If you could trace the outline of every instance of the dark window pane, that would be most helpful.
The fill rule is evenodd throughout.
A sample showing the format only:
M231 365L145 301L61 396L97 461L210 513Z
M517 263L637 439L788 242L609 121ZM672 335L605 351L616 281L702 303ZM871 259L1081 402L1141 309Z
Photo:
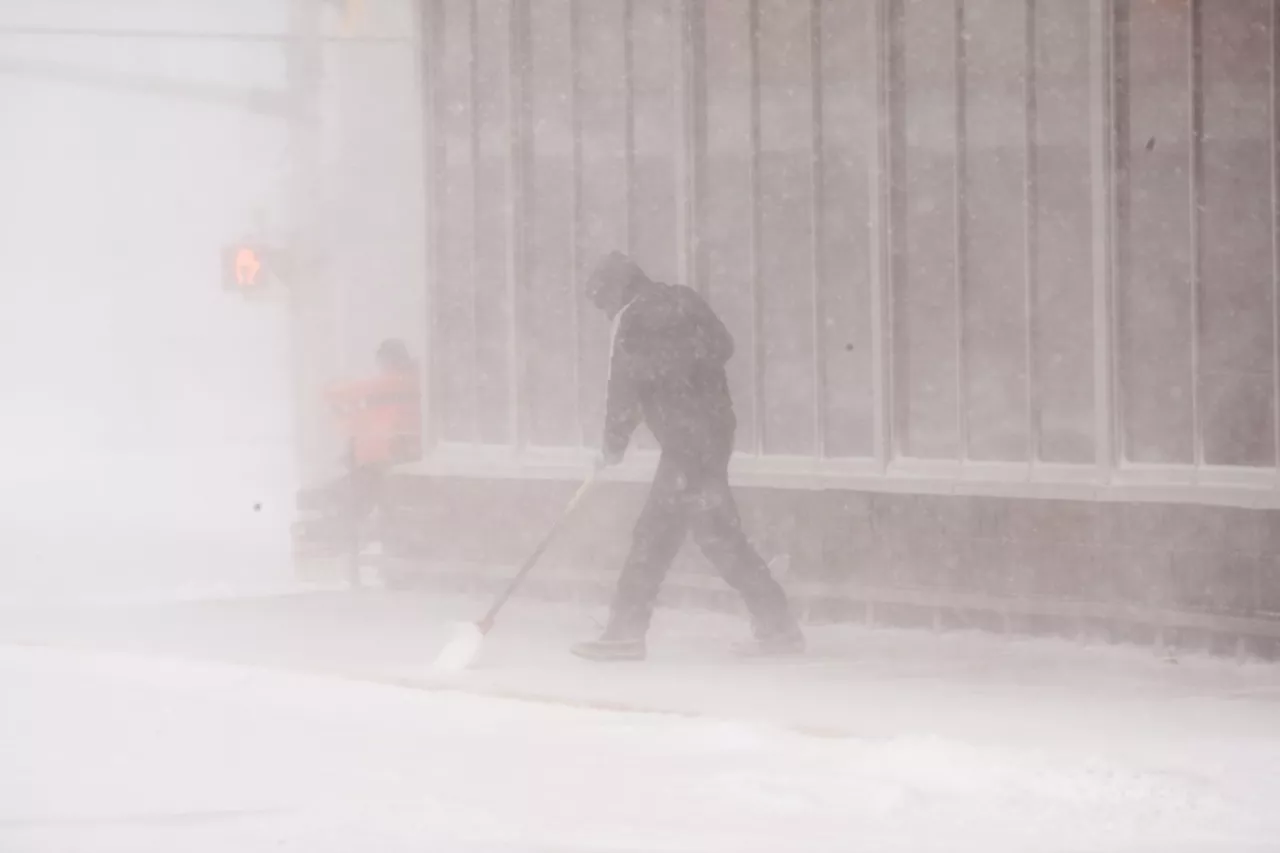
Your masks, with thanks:
M898 452L920 458L957 458L959 454L958 403L956 248L956 21L954 0L898 0L893 5L893 180L894 240L893 251L894 427Z
M476 396L479 438L484 443L503 444L513 442L513 374L511 361L512 313L508 268L509 186L507 166L511 152L509 94L510 0L486 3L477 19L476 114L479 155L475 192L477 241L475 257L477 376Z
M748 4L735 0L707 0L705 34L707 94L706 192L699 229L699 266L706 271L707 296L735 339L736 351L727 368L738 420L737 448L748 451L756 446L754 380L754 313L751 279L751 203L750 180L751 144L750 35Z
M520 309L526 355L530 418L529 443L540 446L576 446L580 441L575 373L577 360L576 305L576 277L572 267L573 249L572 80L569 0L545 0L530 5L530 59L528 83L531 147L526 187L528 195L527 295Z
M1035 146L1034 335L1034 370L1039 458L1049 462L1092 463L1095 459L1093 256L1090 135L1089 7L1079 3L1041 3L1035 5L1036 105Z
M476 438L475 378L476 374L475 299L472 265L475 242L474 223L474 176L471 152L472 113L470 68L471 56L470 3L465 0L447 0L442 4L443 30L438 39L443 48L438 67L438 94L437 129L443 161L440 165L438 256L434 297L435 329L433 333L433 403L438 407L437 424L445 441L473 442Z
M759 83L760 135L759 178L760 230L758 263L761 289L762 326L766 343L763 366L764 406L764 448L767 453L811 454L815 451L814 324L812 236L812 108L809 6L784 0L759 0L760 28Z
M877 122L874 11L871 5L840 0L823 0L821 7L823 181L822 185L821 284L822 357L825 363L826 384L823 411L826 454L835 458L873 455L874 414L871 292L873 255L872 214Z
M1201 199L1200 408L1205 463L1270 466L1275 462L1272 281L1271 112L1263 106L1269 100L1272 57L1271 4L1268 0L1211 0L1202 4L1203 194Z
M964 6L965 155L963 192L963 251L964 395L969 459L1017 461L1028 460L1026 213L1026 4L1010 4L1004 0L967 0Z
M675 12L671 0L649 0L632 6L632 78L634 90L635 132L632 186L632 254L653 279L670 283L679 282L677 259L676 155L679 149L681 129L677 120L676 84L680 70Z
M1118 33L1122 54L1117 66L1120 122L1119 165L1121 268L1117 283L1119 387L1125 457L1130 461L1149 463L1193 463L1190 176L1189 15L1188 0L1155 3L1122 1Z
M578 76L578 119L581 136L581 164L578 285L585 274L604 253L627 246L626 96L623 0L577 2L579 59ZM583 429L586 441L593 446L599 444L602 427L609 349L609 326L607 318L592 306L579 302L582 317L580 370Z

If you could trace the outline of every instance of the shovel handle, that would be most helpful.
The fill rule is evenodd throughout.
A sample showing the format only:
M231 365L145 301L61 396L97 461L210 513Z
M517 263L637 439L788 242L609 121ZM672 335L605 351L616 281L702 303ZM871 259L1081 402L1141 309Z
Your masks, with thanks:
M597 472L593 469L572 497L554 524L536 548L529 556L503 592L493 604L488 612L478 624L481 634L487 634L492 627L497 614L516 590L550 544L564 523L588 492L595 481Z

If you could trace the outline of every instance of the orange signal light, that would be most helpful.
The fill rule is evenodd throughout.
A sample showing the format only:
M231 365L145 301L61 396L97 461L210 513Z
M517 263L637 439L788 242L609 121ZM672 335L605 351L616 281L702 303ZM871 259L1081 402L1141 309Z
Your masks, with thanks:
M245 241L223 246L221 253L222 260L221 281L223 290L239 292L244 295L260 292L268 288L275 279L274 261L275 253L271 247L252 241Z
M355 35L364 17L364 0L346 0L343 4L342 23L342 34L348 36Z
M257 284L262 265L257 253L253 248L241 248L236 252L234 264L234 272L237 285L244 287L251 287Z

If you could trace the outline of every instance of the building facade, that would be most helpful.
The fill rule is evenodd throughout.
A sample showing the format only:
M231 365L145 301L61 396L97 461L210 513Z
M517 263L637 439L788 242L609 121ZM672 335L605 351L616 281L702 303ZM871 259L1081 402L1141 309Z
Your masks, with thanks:
M1014 3L992 0L851 3L783 0L443 2L426 4L428 78L433 437L442 446L572 449L593 442L601 411L603 324L585 314L576 289L589 262L612 247L630 251L657 278L695 285L724 314L740 345L732 368L743 459L784 460L819 473L1116 488L1162 486L1172 498L1276 506L1278 487L1272 4L1267 2Z
M724 318L738 344L729 370L740 423L734 469L753 532L816 609L934 621L962 612L979 621L1128 625L1163 636L1228 624L1255 638L1275 635L1265 614L1280 612L1280 302L1277 298L1277 5L1271 0L868 0L421 0L419 18L426 259L422 348L426 369L427 456L401 482L420 535L418 562L477 566L511 563L599 443L609 329L579 295L585 271L606 250L628 250L653 277L697 287ZM610 484L557 561L567 569L618 561L642 488ZM654 442L643 436L617 479L641 483L653 461ZM497 505L530 521L504 536L480 520Z

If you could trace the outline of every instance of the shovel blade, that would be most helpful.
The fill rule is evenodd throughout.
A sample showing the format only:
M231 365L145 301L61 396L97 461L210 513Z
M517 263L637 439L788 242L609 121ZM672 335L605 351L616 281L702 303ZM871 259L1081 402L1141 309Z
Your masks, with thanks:
M435 660L432 666L433 671L439 673L459 672L468 668L478 658L483 642L484 634L476 623L462 623L455 626L452 635Z

